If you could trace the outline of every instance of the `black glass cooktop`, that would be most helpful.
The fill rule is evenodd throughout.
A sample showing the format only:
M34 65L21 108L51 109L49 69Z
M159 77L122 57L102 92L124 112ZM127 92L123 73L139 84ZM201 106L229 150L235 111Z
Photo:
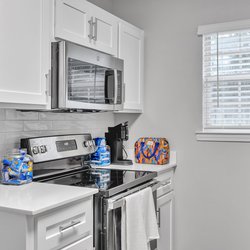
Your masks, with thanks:
M151 180L156 177L156 173L152 172L136 171L130 170L126 171L122 170L117 170L95 169L87 169L72 173L55 175L51 176L47 176L43 178L35 178L36 181L58 184L85 187L94 188L98 188L103 196L108 197L126 190ZM36 176L36 173L33 174Z

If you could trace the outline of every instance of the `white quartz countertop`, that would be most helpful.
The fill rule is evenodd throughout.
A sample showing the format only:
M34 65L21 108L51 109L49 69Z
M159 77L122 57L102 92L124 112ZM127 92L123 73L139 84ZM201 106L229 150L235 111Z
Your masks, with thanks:
M90 188L67 186L54 184L40 183L32 182L32 183L19 186L4 185L0 184L0 211L4 211L11 212L20 213L28 215L35 215L60 206L91 196L98 192L98 189Z
M163 165L143 164L138 164L134 162L133 152L132 150L128 150L128 159L130 159L133 161L133 165L116 165L112 164L108 166L103 167L97 166L92 165L92 168L96 168L120 170L125 170L144 171L157 172L158 176L159 175L177 166L176 157L176 153L175 151L171 151L170 154L170 160L168 164Z

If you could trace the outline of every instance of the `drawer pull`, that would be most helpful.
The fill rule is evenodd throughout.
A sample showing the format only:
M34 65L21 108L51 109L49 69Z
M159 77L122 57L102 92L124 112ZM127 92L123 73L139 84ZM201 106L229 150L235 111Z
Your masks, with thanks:
M69 225L65 226L60 226L59 228L59 232L62 232L77 225L81 223L81 221L79 220L77 221L71 221L71 223Z

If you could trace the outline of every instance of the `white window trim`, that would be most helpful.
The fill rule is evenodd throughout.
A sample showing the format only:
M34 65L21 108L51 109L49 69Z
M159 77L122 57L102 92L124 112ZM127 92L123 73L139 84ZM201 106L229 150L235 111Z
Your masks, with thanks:
M235 129L231 130L227 129L219 130L215 130L211 129L211 130L196 131L196 140L199 141L203 141L210 142L208 141L215 142L250 142L250 130L241 130Z
M198 36L205 35L203 34L215 33L220 32L237 30L244 29L249 29L250 25L250 19L246 20L242 20L231 22L220 23L207 25L202 25L198 27L198 33L197 31Z
M196 137L197 141L216 142L250 142L250 129L202 129L204 130L196 131ZM197 34L200 36L211 33L212 33L237 30L244 29L249 29L250 25L250 19L246 19L248 20L237 20L239 21L221 23L206 25L199 26Z

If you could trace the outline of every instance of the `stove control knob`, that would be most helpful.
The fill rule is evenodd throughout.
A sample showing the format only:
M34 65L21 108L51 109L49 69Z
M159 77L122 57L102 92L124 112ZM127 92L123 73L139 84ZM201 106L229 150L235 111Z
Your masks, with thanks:
M40 152L42 153L46 153L47 151L47 147L45 145L41 145L40 148Z
M39 148L37 146L33 146L35 147L32 147L32 153L35 155L39 153Z
M89 148L89 141L84 141L83 143L83 147L87 148L88 146Z
M94 149L95 147L95 141L93 140L91 140L91 145Z

